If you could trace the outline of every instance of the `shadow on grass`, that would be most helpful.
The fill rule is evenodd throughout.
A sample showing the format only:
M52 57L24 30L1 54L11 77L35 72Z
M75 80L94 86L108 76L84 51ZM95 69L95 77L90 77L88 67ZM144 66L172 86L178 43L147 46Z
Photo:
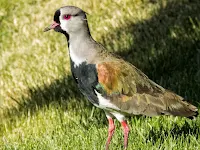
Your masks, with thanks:
M171 0L167 2L166 6L160 1L160 10L151 18L147 20L144 20L135 24L131 22L127 22L127 25L116 29L111 32L111 34L103 36L102 41L103 45L108 45L110 50L114 50L123 58L133 64L140 69L146 74L153 80L159 84L170 90L174 91L184 97L189 101L197 105L200 101L200 54L200 4L198 0L187 0L173 1ZM126 43L123 40L124 35L130 35L133 37L133 41L130 41L128 48L124 48L125 46L120 43ZM111 47L112 42L115 37L119 40L119 45ZM159 2L154 1L155 4Z
M32 115L36 111L40 109L45 106L45 107L49 107L50 104L54 102L58 103L60 105L67 105L67 102L73 99L76 99L78 104L81 100L86 106L92 107L84 98L83 96L78 89L78 88L72 77L73 76L65 76L64 74L63 78L55 80L49 85L43 84L43 86L39 87L30 88L28 92L28 96L22 96L22 97L19 103L17 99L12 98L14 101L18 103L19 107L17 108L9 109L7 113L9 113L7 115L11 116L14 114L19 116L25 113L26 114L28 113Z
M159 129L152 128L149 132L146 138L146 141L150 141L154 144L156 143L158 139L162 142L165 142L167 137L173 137L173 139L177 139L183 137L187 137L185 136L191 135L195 137L197 139L199 138L200 128L200 127L195 121L191 122L189 122L186 120L182 126L178 125L179 124L174 124L172 128L173 129L168 130L161 124L159 125Z

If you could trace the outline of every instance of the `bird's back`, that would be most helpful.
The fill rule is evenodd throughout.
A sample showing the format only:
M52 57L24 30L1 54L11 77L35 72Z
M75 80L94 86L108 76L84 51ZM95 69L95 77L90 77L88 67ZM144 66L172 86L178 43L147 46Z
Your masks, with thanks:
M102 58L98 58L96 63L98 81L98 85L96 88L99 92L113 104L120 109L116 111L119 111L126 114L135 115L144 115L151 116L160 115L167 114L165 115L183 116L188 117L197 115L197 111L198 109L194 106L188 103L180 96L170 91L165 89L157 84L151 80L141 71L131 64L113 55L106 52L101 52L101 54L97 56ZM113 109L112 107L107 109Z

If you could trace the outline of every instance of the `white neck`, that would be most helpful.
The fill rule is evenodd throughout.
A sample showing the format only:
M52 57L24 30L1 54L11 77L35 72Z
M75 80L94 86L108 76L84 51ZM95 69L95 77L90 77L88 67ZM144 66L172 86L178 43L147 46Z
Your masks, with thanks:
M96 52L94 46L94 42L92 38L88 32L87 34L87 32L83 30L77 33L71 34L69 36L69 52L71 59L74 63L74 67L76 67L80 65L81 63L85 62L89 62L93 59L96 54Z

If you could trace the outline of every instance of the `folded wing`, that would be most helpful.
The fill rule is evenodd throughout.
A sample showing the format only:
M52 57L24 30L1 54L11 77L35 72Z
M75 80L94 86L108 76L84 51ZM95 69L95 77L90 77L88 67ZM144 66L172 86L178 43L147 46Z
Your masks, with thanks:
M121 112L129 114L133 114L137 115L141 114L149 116L161 115L163 114L188 117L197 115L197 108L183 100L184 99L180 96L163 88L152 81L143 73L134 66L118 58L117 61L113 61L103 62L97 64L98 82L99 83L96 87L96 89L103 97L107 99L113 104L119 108ZM114 108L109 108L112 109Z

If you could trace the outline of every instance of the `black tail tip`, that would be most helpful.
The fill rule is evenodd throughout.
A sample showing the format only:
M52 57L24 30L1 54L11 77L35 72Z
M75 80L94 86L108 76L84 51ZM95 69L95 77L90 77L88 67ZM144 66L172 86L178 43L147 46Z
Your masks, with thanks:
M196 118L199 114L198 110L193 113L196 113L192 116L187 117L187 118L192 119L192 120Z

